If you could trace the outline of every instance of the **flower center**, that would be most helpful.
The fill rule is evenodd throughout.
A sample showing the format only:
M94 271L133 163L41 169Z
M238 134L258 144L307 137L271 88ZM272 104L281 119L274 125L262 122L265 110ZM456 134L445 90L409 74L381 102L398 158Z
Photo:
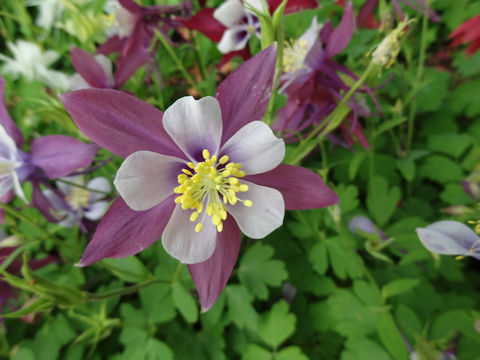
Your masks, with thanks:
M282 59L283 70L286 72L290 72L293 74L298 70L304 67L304 61L307 54L308 46L308 42L304 39L298 39L300 40L285 43L283 53L283 61Z
M76 210L79 210L83 208L88 206L90 197L90 194L88 190L76 187L74 187L70 194L66 197L66 201Z
M253 205L252 201L239 199L236 195L239 192L244 192L248 191L248 185L240 183L239 178L245 176L245 172L241 170L241 164L232 162L228 163L229 159L227 155L222 156L217 163L217 155L211 157L208 149L203 149L202 154L204 161L195 164L192 162L187 163L188 169L182 169L182 173L177 178L180 185L175 188L174 192L181 195L175 199L175 203L180 204L184 210L191 209L195 210L190 217L190 221L195 222L203 212L202 220L195 227L195 232L200 232L203 227L203 222L206 215L210 216L212 222L217 228L218 233L223 230L223 222L227 218L226 204L229 203L234 206L237 202L242 202L245 206L250 207Z

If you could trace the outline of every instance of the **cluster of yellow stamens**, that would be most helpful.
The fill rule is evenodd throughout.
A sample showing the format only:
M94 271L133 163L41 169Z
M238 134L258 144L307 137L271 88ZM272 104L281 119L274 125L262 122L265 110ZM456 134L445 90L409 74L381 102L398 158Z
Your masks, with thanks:
M298 40L289 42L285 42L283 52L282 64L284 72L290 72L293 74L304 66L304 60L306 56L308 49L308 42L302 38Z
M225 205L228 203L234 205L238 202L242 202L245 206L250 207L253 205L252 201L239 199L236 194L239 192L244 192L248 191L248 185L239 183L241 182L237 179L245 176L245 172L240 170L242 165L238 163L228 163L229 158L226 154L217 160L217 155L210 156L210 152L205 148L202 153L204 161L195 164L191 162L186 163L189 169L182 169L182 173L178 175L177 180L180 185L175 188L174 192L181 195L175 199L175 203L180 204L184 210L192 209L195 210L190 217L190 221L195 222L203 212L202 220L195 227L195 232L200 232L203 227L203 222L206 215L210 216L212 222L217 228L218 233L223 230L223 222L227 216Z
M76 187L73 187L72 191L71 192L66 198L66 200L74 209L79 210L87 206L88 206L90 199L90 193L88 190Z

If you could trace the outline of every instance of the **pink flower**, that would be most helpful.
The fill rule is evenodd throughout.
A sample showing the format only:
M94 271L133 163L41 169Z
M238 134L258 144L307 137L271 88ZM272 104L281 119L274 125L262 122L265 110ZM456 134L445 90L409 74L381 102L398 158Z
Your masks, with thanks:
M207 97L197 101L190 97L181 98L163 113L151 106L129 95L114 90L102 89L80 90L62 95L61 99L81 131L100 145L126 159L118 171L115 184L122 197L114 202L100 223L80 262L82 267L106 257L123 257L135 254L154 243L160 236L167 252L188 265L198 291L202 308L206 310L212 306L226 284L238 256L242 231L252 238L264 237L283 223L284 209L302 209L323 207L336 203L338 199L317 174L304 168L280 164L284 154L284 141L276 138L268 126L260 121L265 111L270 97L276 58L276 46L271 46L254 57L228 76L219 87L215 97Z
M472 56L480 47L480 14L466 21L462 24L449 35L449 38L453 40L450 46L456 46L460 44L470 43L466 50L467 56Z

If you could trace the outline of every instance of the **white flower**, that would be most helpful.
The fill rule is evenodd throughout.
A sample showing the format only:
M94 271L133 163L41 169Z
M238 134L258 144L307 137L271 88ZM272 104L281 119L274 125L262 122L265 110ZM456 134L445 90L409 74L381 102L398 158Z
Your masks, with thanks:
M7 42L7 46L13 55L12 59L0 53L0 59L6 63L0 68L1 74L9 74L16 78L23 76L30 81L38 81L56 89L67 89L69 82L68 76L58 71L48 69L60 56L57 52L50 50L43 52L37 44L22 40L18 40L15 44Z
M106 33L107 36L110 37L117 35L121 38L127 37L131 35L134 29L137 19L136 15L130 12L124 8L119 4L118 0L108 0L104 7L104 11L112 17L110 27L107 28Z
M28 0L27 6L37 6L39 13L35 23L39 26L49 31L51 29L55 22L59 20L65 8L61 0Z
M23 164L23 163L14 140L9 136L4 127L0 124L0 197L2 197L8 193L13 187L14 193L27 203L26 199L20 184L19 176L17 171Z
M73 227L78 225L80 221L84 218L95 221L102 217L108 205L108 201L102 200L111 190L111 184L105 177L97 177L89 181L86 185L83 176L77 176L73 177L66 177L62 179L85 187L83 188L60 181L55 182L58 190L63 197L49 189L44 190L43 193L49 200L56 211L56 216L64 219L58 223L65 227Z
M213 15L215 19L227 27L218 45L219 52L228 53L232 51L236 51L244 49L251 35L254 34L260 39L260 23L256 15L251 11L247 7L251 7L263 12L262 0L249 0L245 5L239 0L226 0L220 7L216 9Z

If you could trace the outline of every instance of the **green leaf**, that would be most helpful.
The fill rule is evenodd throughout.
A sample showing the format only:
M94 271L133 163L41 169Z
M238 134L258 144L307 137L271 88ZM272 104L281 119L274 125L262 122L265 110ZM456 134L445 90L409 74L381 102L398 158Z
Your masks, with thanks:
M435 134L428 137L428 145L429 149L457 158L465 152L467 148L471 146L473 142L473 138L467 134L443 133L445 134Z
M420 173L422 176L434 181L441 183L454 182L461 181L463 177L463 173L460 167L457 163L450 159L444 156L440 155L432 155L427 158L425 164L421 168Z
M382 287L382 297L386 299L390 297L410 291L414 288L420 284L420 280L411 278L403 278L401 279L397 279L392 281L388 283Z
M198 309L195 301L185 288L180 282L175 282L172 286L172 295L173 301L175 305L181 314L187 322L191 323L195 323L198 319Z
M239 279L248 289L253 295L260 299L265 300L268 298L268 286L280 286L287 277L288 276L283 262L279 260L272 260L274 249L270 246L266 245L261 242L257 242L252 246L247 249L241 260L238 272Z
M348 340L345 345L345 350L342 352L340 360L390 360L391 358L388 354L380 345L373 341L367 338L353 338Z
M364 152L355 152L352 159L351 160L349 166L349 176L350 180L354 180L355 177L360 166L366 157L367 156L367 152L362 151Z
M409 356L408 351L405 344L391 315L387 312L378 314L376 324L378 336L392 357L396 360L408 360Z
M412 159L408 158L404 158L406 159L397 159L396 162L397 167L404 178L409 182L413 180L415 175L415 163Z
M474 117L480 115L480 103L475 96L471 96L474 94L479 93L480 89L480 80L476 80L474 81L466 82L460 85L452 92L450 97L449 108L457 115L463 114L469 117Z
M152 278L153 276L149 271L137 257L131 256L132 257L120 258L111 258L103 259L102 263L107 265L106 268L115 276L124 281L138 283Z
M427 68L424 75L424 79L428 79L423 84L417 95L417 99L416 101L419 112L424 112L437 110L443 103L449 93L448 86L449 88L450 73L445 71L440 71L433 68Z
M154 338L150 338L147 342L145 349L145 353L143 359L148 360L174 360L174 355L171 349L164 343Z
M295 330L296 319L295 315L288 312L289 308L287 303L283 300L273 305L272 309L267 314L263 314L259 322L258 329L258 334L263 341L274 349L278 348L286 339L292 335Z
M319 242L312 247L309 254L309 258L312 264L314 270L321 275L324 275L328 268L327 248L325 242Z
M62 314L58 314L53 321L45 324L36 334L32 347L36 356L36 360L46 360L57 359L61 348L76 337L76 333Z
M228 285L224 290L227 296L228 314L229 319L235 323L235 325L241 329L246 328L253 330L257 330L258 320L258 316L251 303L252 297L244 287L239 285Z
M347 213L357 208L359 203L358 198L359 191L357 187L353 185L348 185L340 184L335 190L336 193L340 200L339 203L341 210L342 215Z
M382 305L382 299L380 293L377 288L363 280L358 280L354 282L353 290L355 294L361 301L367 305L379 307Z
M401 195L400 189L395 186L389 188L387 180L376 175L370 182L366 201L369 212L373 217L378 226L381 227L386 224L394 212L400 199Z
M270 352L258 345L254 344L248 344L248 345L245 350L242 354L242 360L271 360L272 356Z
M381 123L376 129L375 132L375 136L378 136L384 132L389 130L407 121L407 117L399 117Z
M155 284L142 289L139 293L142 306L149 319L153 323L163 323L169 321L176 317L175 307L172 296L172 289L170 285L166 284Z
M327 244L328 254L331 266L335 275L341 279L346 279L348 275L350 278L354 278L362 276L362 271L361 260L353 251L346 248L341 244L341 237L335 237L327 240Z
M412 341L421 333L422 329L422 324L418 318L416 314L411 308L404 304L399 303L395 310L395 318L398 325L402 332Z
M302 352L300 348L296 346L290 346L288 347L283 349L275 355L275 360L309 360L309 358L304 354Z

